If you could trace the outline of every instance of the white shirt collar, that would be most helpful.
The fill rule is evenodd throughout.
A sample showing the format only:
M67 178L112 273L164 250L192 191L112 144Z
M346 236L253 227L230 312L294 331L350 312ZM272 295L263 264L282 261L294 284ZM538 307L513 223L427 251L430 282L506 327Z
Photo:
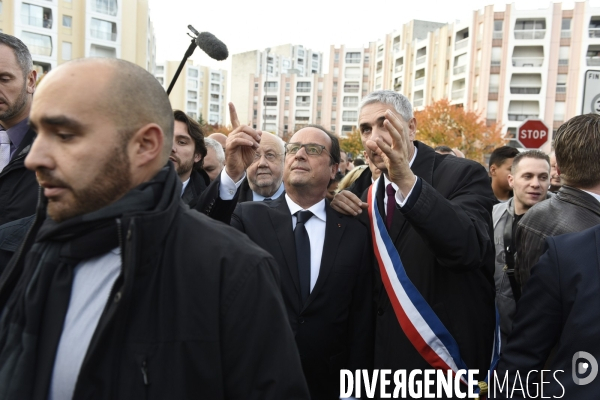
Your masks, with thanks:
M394 183L389 180L386 174L383 174L384 178L385 187L386 187L391 183L393 188L397 191L398 191L398 186ZM414 146L414 150L413 155L410 161L409 162L409 167L412 167L412 165L414 161L416 158L417 152L418 150L416 146Z
M284 191L284 188L283 181L280 185L280 186L276 192L271 196L269 197L273 200L274 200L281 196L281 195ZM252 190L253 196L253 201L262 201L266 198L265 197L253 191Z
M600 202L600 195L595 193L584 190L581 190L589 194L595 198L596 200Z
M326 199L322 199L321 201L315 204L308 209L309 212L310 210L313 214L315 216L323 221L326 221L325 200ZM302 207L297 204L291 199L287 193L285 195L285 199L292 215L299 211L304 210Z
M185 180L182 184L181 196L183 196L185 190L191 178L192 177L188 178L186 181Z

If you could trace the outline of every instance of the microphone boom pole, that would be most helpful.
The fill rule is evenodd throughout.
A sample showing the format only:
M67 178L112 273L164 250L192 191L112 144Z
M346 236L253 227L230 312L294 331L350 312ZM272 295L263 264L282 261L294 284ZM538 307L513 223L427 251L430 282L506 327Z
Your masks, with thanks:
M191 43L184 56L171 82L167 90L167 95L169 95L173 88L186 62L188 58L192 55L195 50L196 46L197 48L196 38L192 38Z

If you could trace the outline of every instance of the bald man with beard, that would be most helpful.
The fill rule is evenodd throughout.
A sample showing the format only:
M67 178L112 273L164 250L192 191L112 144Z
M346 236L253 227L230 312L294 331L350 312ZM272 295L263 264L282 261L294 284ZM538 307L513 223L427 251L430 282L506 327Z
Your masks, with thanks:
M239 232L189 209L181 200L182 183L169 159L173 146L174 117L167 95L156 79L141 67L123 60L86 58L68 62L52 70L42 82L33 101L29 123L38 135L25 161L42 186L36 218L23 243L0 278L0 398L25 400L42 399L178 399L195 398L218 399L309 399L309 395L279 289L279 272L274 259ZM260 140L258 135L247 136L250 142Z

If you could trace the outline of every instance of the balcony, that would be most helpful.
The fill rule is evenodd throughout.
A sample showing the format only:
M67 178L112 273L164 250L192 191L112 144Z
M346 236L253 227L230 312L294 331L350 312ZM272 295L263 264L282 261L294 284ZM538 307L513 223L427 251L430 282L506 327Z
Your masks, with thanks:
M493 39L503 39L503 32L501 31L494 31L493 34Z
M543 65L544 57L514 57L513 55L512 59L512 63L513 67L540 67Z
M455 66L453 70L453 75L456 75L464 73L466 70L466 65L463 65L459 66Z
M541 90L541 87L535 87L515 86L511 86L510 89L510 93L513 94L539 94Z
M569 30L562 30L561 33L561 38L563 38L568 39L566 38L571 38L571 31Z
M394 71L397 73L403 72L403 64L401 65L399 65L395 67Z
M416 60L416 65L419 65L425 63L426 59L426 55L422 55L424 56L417 57Z
M587 66L600 66L600 56L595 56L591 57L586 57L586 62Z
M459 41L455 42L455 50L458 50L464 48L468 45L468 38L466 38Z
M35 27L51 29L52 27L52 23L53 23L52 19L45 16L44 18L40 18L36 17L26 14L21 14L21 22L25 25L33 26Z
M400 52L401 49L400 44L401 43L395 43L393 46L393 52L395 53Z
M558 61L558 65L561 66L568 66L569 64L569 59L559 59Z
M413 104L414 107L419 107L423 105L423 100L425 99L421 98L419 99L414 99Z
M496 93L496 95L499 91L499 87L494 85L495 86L490 85L488 89L488 93Z
M95 30L91 30L91 36L94 38L109 41L116 41L117 37L117 33L115 32L110 32Z
M415 79L414 84L414 86L422 86L424 83L424 77L420 77L420 78Z
M562 93L566 93L567 89L568 88L564 85L557 85L556 88L556 92L557 94Z
M589 38L600 38L600 28L589 28Z
M297 101L295 106L304 107L310 106L310 101Z
M491 60L490 66L493 67L502 65L501 64L501 60Z
M464 97L465 89L461 89L457 90L453 90L452 92L452 96L450 97L454 100L457 99L461 99Z
M514 35L515 39L521 39L519 40L528 39L544 39L546 31L545 29L534 29L522 30L518 30L514 29Z
M511 121L524 121L528 119L536 119L540 118L538 114L513 114L509 113L508 116L508 120Z

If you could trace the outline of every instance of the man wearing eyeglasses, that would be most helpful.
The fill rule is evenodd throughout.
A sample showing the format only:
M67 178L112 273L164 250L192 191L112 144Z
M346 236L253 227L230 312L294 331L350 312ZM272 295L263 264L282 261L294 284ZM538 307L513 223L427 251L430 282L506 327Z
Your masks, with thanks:
M367 228L356 219L341 214L332 209L325 197L329 182L337 173L340 160L339 139L319 126L310 126L297 131L287 144L283 172L285 194L271 202L247 202L238 204L231 219L231 225L246 233L250 239L275 257L280 269L280 284L290 324L294 333L312 400L340 399L340 369L358 370L371 368L373 344L372 334L373 326L371 275L371 253ZM261 142L265 140L267 134L263 134Z
M278 137L269 133L262 134L250 127L239 123L234 105L230 103L230 110L231 122L234 129L228 136L226 149L226 166L221 172L218 178L211 183L201 198L196 209L218 220L228 223L231 215L237 203L248 201L271 201L279 197L284 191L283 183L284 142ZM256 141L254 137L261 137Z

